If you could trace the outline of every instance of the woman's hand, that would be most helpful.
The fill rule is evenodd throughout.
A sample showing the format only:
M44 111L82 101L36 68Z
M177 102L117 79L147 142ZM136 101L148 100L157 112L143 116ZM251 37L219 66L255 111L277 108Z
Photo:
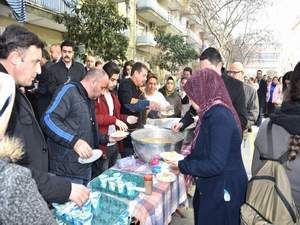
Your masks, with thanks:
M171 161L167 160L165 161L168 165L169 163L169 166L171 169L176 171L177 170L178 172L179 168L178 165L178 161Z

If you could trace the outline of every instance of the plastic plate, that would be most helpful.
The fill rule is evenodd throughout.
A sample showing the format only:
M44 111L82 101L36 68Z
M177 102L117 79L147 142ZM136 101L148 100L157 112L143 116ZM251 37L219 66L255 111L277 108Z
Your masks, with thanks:
M184 159L184 156L174 151L169 151L171 152L164 152L160 153L160 157L164 160L171 161L179 161Z
M174 173L167 171L163 171L165 172L161 172L156 175L157 180L161 182L174 182L176 179L176 175Z
M112 137L115 138L120 138L125 137L130 133L128 132L119 130L109 135Z
M101 157L103 153L102 151L98 149L94 149L91 157L84 159L79 157L78 160L78 162L82 164L91 163L95 161Z

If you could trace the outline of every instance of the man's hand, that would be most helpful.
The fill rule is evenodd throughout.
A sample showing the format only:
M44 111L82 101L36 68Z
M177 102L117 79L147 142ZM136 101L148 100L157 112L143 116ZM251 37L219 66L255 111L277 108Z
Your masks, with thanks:
M92 155L92 149L89 144L85 141L81 139L77 139L79 140L75 143L74 148L75 152L79 155L79 157L84 159L87 158L91 157Z
M158 103L151 101L150 102L149 107L148 107L150 110L157 111L160 109L160 105Z
M181 122L176 122L178 123L173 124L171 128L173 132L174 131L175 132L179 132L183 125L183 123Z
M83 185L79 184L72 183L71 186L71 193L69 197L69 201L70 200L75 203L79 206L81 207L88 199L90 194L90 190Z
M123 131L127 131L128 130L128 126L126 125L127 124L122 121L118 119L116 119L115 125L119 127L119 129Z
M129 124L133 124L137 123L138 119L138 117L134 116L129 116L127 117L127 121Z

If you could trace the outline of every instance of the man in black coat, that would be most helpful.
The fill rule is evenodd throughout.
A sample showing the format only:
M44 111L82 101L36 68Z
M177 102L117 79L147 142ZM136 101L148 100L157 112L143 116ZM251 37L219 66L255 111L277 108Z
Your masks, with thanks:
M72 81L75 81L80 82L84 77L86 72L84 66L80 63L74 61L74 43L70 41L64 41L61 45L61 50L62 56L60 60L56 63L51 66L47 69L47 74L46 78L48 79L48 86L50 94L53 95L57 89L57 88L61 86L65 83Z
M262 72L261 70L257 70L257 81L259 85L259 87L257 91L259 103L259 115L256 124L258 126L260 126L262 122L263 113L265 112L266 102L267 86L267 82L263 79Z
M41 68L40 63L42 55L43 43L37 36L24 28L17 25L9 25L0 37L0 71L13 77L17 86L15 100L11 117L6 134L20 139L23 145L24 154L21 160L17 162L20 165L29 168L41 194L47 202L63 203L70 200L82 206L89 196L89 190L82 185L74 184L64 179L48 173L48 149L43 134L35 117L30 103L24 94L20 91L19 86L23 87L30 86L35 78L37 73L41 73Z
M208 68L216 71L223 79L224 83L232 101L234 107L239 117L241 124L242 129L245 130L247 126L247 115L245 95L242 82L233 78L228 76L224 68L222 68L222 59L220 54L218 50L209 46L200 56L200 69ZM174 124L171 128L175 131L183 130L192 123L194 122L193 116L197 114L192 107L190 109L179 122Z

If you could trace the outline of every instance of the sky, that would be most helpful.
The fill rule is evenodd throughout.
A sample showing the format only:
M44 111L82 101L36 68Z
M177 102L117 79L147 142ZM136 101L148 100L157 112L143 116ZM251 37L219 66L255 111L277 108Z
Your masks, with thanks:
M293 69L295 65L300 59L300 0L270 0L272 5L260 10L257 15L258 21L255 23L253 28L256 29L268 30L272 31L272 42L281 44L279 61L276 63L277 67L276 71L281 74ZM250 67L249 73L256 71L257 68L254 69ZM293 31L292 28L299 22L297 29Z
M291 29L296 23L297 19L300 21L300 0L271 0L272 6L267 7L261 10L261 15L257 25L260 28L264 28L272 30L278 41L283 42L287 41L289 37L289 33Z

